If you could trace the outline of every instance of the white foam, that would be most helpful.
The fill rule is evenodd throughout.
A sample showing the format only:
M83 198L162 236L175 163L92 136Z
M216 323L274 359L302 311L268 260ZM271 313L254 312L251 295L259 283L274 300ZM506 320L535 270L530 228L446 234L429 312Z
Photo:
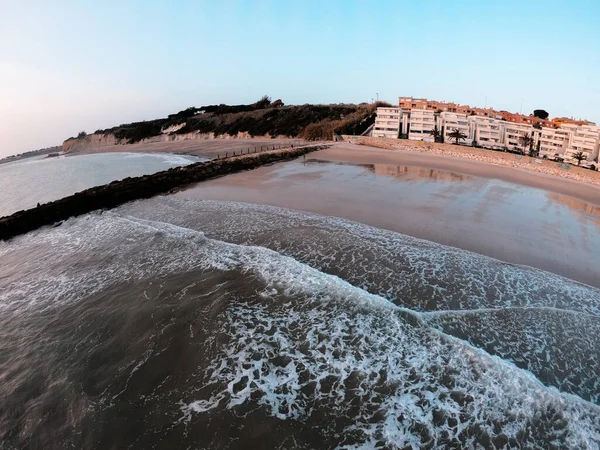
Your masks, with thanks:
M198 162L207 161L210 159L188 155L181 155L169 153L136 153L124 152L123 154L125 158L129 159L133 159L144 158L144 159L151 158L158 159L165 164L173 167L189 165Z
M500 423L505 434L512 438L527 430L543 410L557 410L568 422L564 445L573 448L597 445L600 441L600 409L590 403L545 387L529 373L464 343L424 327L409 326L403 318L408 311L395 307L387 300L354 287L340 278L326 274L290 258L261 247L236 245L210 239L198 232L173 225L106 213L74 219L58 228L41 230L14 241L5 252L13 258L39 247L62 248L64 253L51 253L43 260L31 261L23 255L30 278L0 289L0 305L10 305L13 310L58 306L64 301L82 301L82 292L104 289L112 283L129 279L152 278L193 270L240 270L259 276L267 286L262 293L264 304L233 303L226 312L227 331L230 342L213 361L205 382L214 388L210 398L198 398L181 406L185 418L227 405L228 409L256 402L279 419L306 420L316 408L325 408L339 417L350 413L346 399L348 395L361 397L360 409L345 432L355 440L351 445L374 446L383 440L388 447L418 446L424 437L415 430L417 425L426 430L435 447L452 438L465 444L464 431L477 426L494 435L493 422ZM45 274L44 270L71 260L79 262L77 274ZM283 305L272 301L282 295L293 300ZM458 395L469 399L462 405L455 399ZM435 415L444 415L442 422L436 424Z
M228 313L229 344L214 361L206 384L222 388L210 398L182 404L182 411L189 420L191 413L203 413L222 406L232 409L238 405L251 404L253 397L274 416L283 419L307 420L316 409L328 409L330 417L344 417L352 410L346 399L348 395L360 397L360 411L347 419L350 424L343 434L355 432L359 442L351 445L363 448L373 448L383 440L386 448L418 447L425 444L416 426L426 429L436 448L444 442L461 442L465 430L483 429L491 436L495 436L494 424L499 424L506 436L515 438L530 427L540 411L553 408L563 413L569 425L566 445L572 448L600 440L597 424L600 419L600 409L576 397L563 395L542 385L530 374L457 340L410 327L391 312L378 314L360 312L344 302L341 295L339 308L303 310L293 307L269 308L262 306L234 305ZM440 382L448 372L452 382L445 384ZM462 405L455 400L458 396L470 398ZM435 414L445 416L441 423L434 423ZM333 388L329 390L322 385L326 380Z

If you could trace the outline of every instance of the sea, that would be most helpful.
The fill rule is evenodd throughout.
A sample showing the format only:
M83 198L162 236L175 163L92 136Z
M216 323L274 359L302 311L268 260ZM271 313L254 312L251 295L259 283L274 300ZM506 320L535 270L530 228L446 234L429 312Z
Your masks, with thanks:
M196 156L159 153L123 153L102 153L85 155L49 157L46 155L0 164L0 217L12 214L20 210L32 208L37 205L56 200L89 188L102 185L128 177L147 175L172 168L207 160Z
M90 448L97 449L336 449L550 448L593 449L600 447L600 290L551 273L343 219L267 205L185 198L169 195L140 201L70 219L55 227L46 227L0 244L0 447L8 449ZM143 159L146 165L167 163Z

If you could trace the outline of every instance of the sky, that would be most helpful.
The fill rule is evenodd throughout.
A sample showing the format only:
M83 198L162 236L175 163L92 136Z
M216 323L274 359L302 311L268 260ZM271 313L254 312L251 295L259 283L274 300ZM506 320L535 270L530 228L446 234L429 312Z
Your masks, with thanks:
M254 102L264 94L288 104L362 102L377 98L396 104L399 96L412 96L526 113L543 108L552 116L582 117L600 124L600 1L473 0L387 1L317 0L231 1L227 0L163 1L59 1L0 0L0 156L61 144L68 137L133 121L155 119L188 107L219 103L237 104Z

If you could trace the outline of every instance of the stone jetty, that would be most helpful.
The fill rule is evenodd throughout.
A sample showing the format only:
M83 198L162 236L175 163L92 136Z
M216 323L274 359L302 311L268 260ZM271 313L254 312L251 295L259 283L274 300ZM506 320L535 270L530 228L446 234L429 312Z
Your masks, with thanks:
M0 239L4 240L36 229L43 226L57 223L72 217L88 213L95 210L113 208L130 201L147 198L197 182L245 170L250 170L266 164L293 159L313 151L320 150L328 147L328 145L314 145L298 148L284 149L261 153L243 155L197 163L160 172L150 175L126 178L109 184L88 189L67 197L0 218Z

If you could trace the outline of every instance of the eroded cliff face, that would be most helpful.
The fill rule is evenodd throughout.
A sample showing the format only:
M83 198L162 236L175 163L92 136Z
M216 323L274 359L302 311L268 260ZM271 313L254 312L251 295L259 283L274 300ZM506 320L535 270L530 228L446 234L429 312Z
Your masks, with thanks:
M63 142L62 149L63 153L70 153L84 150L90 148L102 147L121 144L120 140L116 138L113 134L92 134L79 138L71 138Z
M116 145L127 145L127 139L118 139L111 133L105 134L93 134L78 138L72 138L63 142L62 149L63 153L72 153L82 151L93 148L98 148ZM258 138L269 139L273 137L269 135L259 136L252 136L247 132L239 132L235 135L221 135L215 136L213 132L207 133L199 133L195 133L179 134L171 133L144 139L136 143L166 142L192 140L231 139L245 139ZM288 136L274 136L274 138L288 138Z

